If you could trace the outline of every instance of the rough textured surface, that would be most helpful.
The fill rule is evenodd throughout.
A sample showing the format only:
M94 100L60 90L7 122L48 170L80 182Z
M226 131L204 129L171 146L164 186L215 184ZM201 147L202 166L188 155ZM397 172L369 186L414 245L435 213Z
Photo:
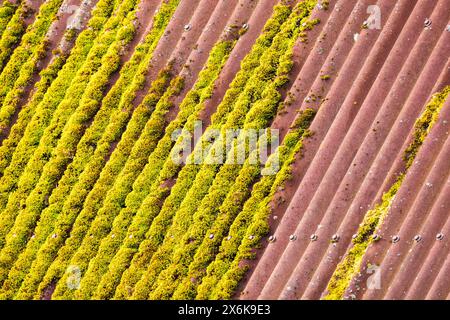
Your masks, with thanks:
M295 176L279 194L274 209L271 233L275 235L278 241L264 245L238 296L242 299L317 299L327 297L327 286L339 263L344 260L352 238L367 212L381 201L381 197L393 184L397 176L405 171L403 157L406 148L411 141L412 127L433 94L443 89L449 82L449 32L445 30L449 20L450 1L378 1L382 19L381 30L361 29L369 2L361 1L331 1L321 35L314 39L314 48L305 48L304 54L311 63L311 68L307 62L296 80L303 91L298 100L307 105L308 94L319 92L324 99L311 128L315 135L305 143L303 157L294 164ZM385 219L377 231L383 239L370 245L362 260L361 276L355 276L342 298L361 299L447 298L450 287L442 283L448 258L448 236L441 241L436 241L436 234L447 232L444 225L448 217L448 173L450 166L447 156L448 151L447 101L444 105L437 124L425 141L398 192ZM379 288L367 289L367 280L370 276L370 281L379 281ZM320 73L330 74L330 79L321 82ZM426 18L432 21L431 28L423 28ZM401 239L393 244L391 238L397 234ZM291 234L296 235L296 241L288 241ZM442 254L437 262L435 256L440 249ZM419 243L413 240L416 234L421 236ZM317 234L317 242L310 239L312 234ZM437 129L442 131L440 137L434 136ZM333 234L338 236L338 242L332 242ZM323 57L319 62L317 52L321 52ZM429 149L437 140L439 145ZM354 34L359 34L356 43Z
M449 219L450 199L450 97L450 0L120 0L4 1L0 6L0 193L0 299L445 299L450 299ZM261 167L247 164L175 165L170 161L180 144L171 135L181 129L193 130L196 119L202 121L203 144L209 141L207 128L278 128L281 146L274 156L281 154L282 168L275 176L263 176Z

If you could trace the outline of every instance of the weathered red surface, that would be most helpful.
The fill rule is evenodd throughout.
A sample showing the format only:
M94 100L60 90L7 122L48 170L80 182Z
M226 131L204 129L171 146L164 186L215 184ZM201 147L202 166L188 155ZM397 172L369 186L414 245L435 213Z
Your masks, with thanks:
M273 210L269 224L276 241L269 243L265 238L255 260L246 262L250 268L234 297L242 299L319 299L325 297L329 281L351 245L351 239L367 212L375 206L405 168L403 157L405 148L409 145L414 124L432 95L450 84L450 33L448 29L450 14L450 0L330 0L328 11L316 6L311 17L321 22L307 33L307 42L298 41L294 48L294 63L289 82L281 91L287 102L270 126L280 130L281 138L285 137L299 110L312 108L318 111L310 129L313 135L305 141L303 149L293 165L293 176L276 194L270 205ZM449 136L450 101L446 101L436 124L428 135L393 202L392 206L378 233L383 237L367 249L359 275L353 278L344 298L365 299L450 299L450 266L449 249L450 227L450 142ZM134 105L140 103L160 71L171 63L173 76L182 75L186 81L183 91L172 99L173 105L166 116L167 124L174 119L185 96L195 83L215 43L230 36L229 27L249 24L249 30L239 38L216 82L210 99L205 102L200 118L206 128L229 86L279 0L182 0L155 49L148 71L146 84L137 94ZM123 63L130 58L136 46L151 29L152 18L162 2L158 0L143 0L140 4L137 16L137 35L121 57ZM61 44L69 15L62 13L52 26L48 51L40 63L39 72L49 64L52 50L59 47L70 52L71 44ZM368 7L375 4L380 8L382 29L365 29L361 26L369 16ZM367 279L374 274L366 271L367 264L379 266L381 285L379 289L367 289ZM36 73L23 98L24 103L39 77ZM109 80L109 89L120 76L117 71ZM431 28L424 28L424 21L428 18L432 21ZM89 12L97 1L91 1L85 12ZM80 4L81 0L66 0L68 4ZM392 244L391 237L398 235L401 240ZM339 241L331 243L332 235L339 235ZM28 16L27 25L35 18L35 14ZM37 9L43 0L32 2ZM440 232L444 235L442 241L435 238ZM419 242L412 240L417 235L422 236ZM317 241L311 241L311 235L317 235ZM294 242L289 240L291 235L296 235Z
M432 94L449 84L449 33L446 29L450 15L450 1L377 1L381 10L382 30L361 30L361 25L368 16L366 9L370 1L331 1L329 11L323 12L321 34L310 39L315 45L298 49L305 62L294 84L297 101L287 110L286 118L292 117L297 108L320 107L311 128L315 135L305 143L302 157L294 164L294 177L276 196L272 206L271 233L276 235L276 243L264 243L238 295L243 299L320 299L326 292L326 287L337 265L343 258L359 225L367 211L380 201L381 195L388 190L403 167L402 157L405 147L409 144L412 127ZM449 147L444 144L448 131L440 139L439 147L431 148L436 138L434 132L443 127L449 108L447 101L438 123L423 146L421 152L396 197L396 203L382 226L382 240L368 249L363 262L381 265L381 290L365 290L365 280L369 275L362 270L363 277L354 280L345 296L366 299L447 298L450 287L448 281L443 281L445 268L449 269L447 240L435 241L436 232L449 233L443 229L448 216L448 197ZM286 133L288 120L278 117L272 127L281 126L282 133ZM325 101L311 102L305 99L311 92L322 96ZM432 21L431 31L423 27L426 17ZM417 232L421 234L423 240L416 244L412 239ZM393 245L388 239L398 234L401 240ZM334 233L340 236L338 243L329 243ZM332 77L325 81L319 77L326 73ZM297 235L296 241L288 241L291 234ZM311 234L319 236L317 241L310 241ZM441 250L441 257L436 260L437 250ZM359 34L359 38L354 42L354 34ZM427 187L426 182L433 184L432 188Z

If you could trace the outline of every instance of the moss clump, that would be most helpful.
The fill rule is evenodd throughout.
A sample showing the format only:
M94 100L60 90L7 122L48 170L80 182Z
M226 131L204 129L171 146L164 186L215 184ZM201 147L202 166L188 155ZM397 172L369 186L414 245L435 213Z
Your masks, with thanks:
M368 246L374 241L371 237L386 215L388 213L395 196L403 181L404 175L402 174L388 192L385 193L382 198L382 202L373 209L367 212L355 238L352 240L353 246L349 251L345 258L338 266L327 287L328 293L325 299L328 300L336 300L343 299L345 291L354 275L357 274L360 268L362 258L364 255Z
M428 134L436 122L443 105L450 91L450 86L446 86L441 92L434 95L417 121L414 127L413 140L405 151L404 158L406 165L405 171L399 175L396 181L392 186L382 197L382 201L373 209L367 212L355 238L353 240L353 246L342 261L338 265L327 287L328 294L323 299L330 300L336 300L343 299L345 291L353 278L359 271L361 267L361 261L369 245L374 241L372 236L377 229L381 224L389 211L396 195L401 186L407 171L412 164L420 148Z
M207 274L198 289L197 299L229 299L232 295L240 281L248 269L245 261L255 258L255 248L259 248L261 239L269 233L269 217L271 213L270 204L275 194L291 176L293 163L302 149L304 140L312 135L309 129L317 111L308 108L298 115L296 123L286 136L283 143L269 159L265 167L272 167L272 161L279 161L280 169L276 175L263 176L253 187L250 197L229 228L228 237L222 241L220 251L216 258L207 269Z
M323 10L328 10L329 8L329 0L322 0L321 3Z
M181 167L173 164L169 157L160 173L161 167L155 165L159 162L163 165L172 144L165 143L160 146L166 150L155 155L155 159L150 161L153 180L146 178L146 185L154 184L149 191L146 187L144 192L139 193L143 195L149 194L136 215L137 219L132 223L133 240L121 247L118 258L132 260L131 263L123 261L117 269L112 274L120 280L115 295L115 299L147 297L149 292L143 280L137 288L137 283L146 269L147 269L155 251L155 243L162 242L168 223L172 222L172 216L188 190L193 178L200 166L192 165L186 166L184 170L179 173ZM241 69L231 84L211 121L211 127L219 129L226 125L239 127L244 119L251 100L260 98L259 92L266 86L257 86L253 84L263 78L266 74L258 75L257 70L261 69L264 54L272 44L283 23L288 17L291 11L288 7L280 5L276 7L274 15L265 26L263 34L258 39L250 52L241 63ZM188 106L198 103L201 108L203 103L199 103L199 97L210 97L212 87L207 86L201 94L190 95L185 100ZM173 187L171 197L167 198L163 208L161 208L161 204L168 195L170 190L166 187L160 187L160 182L174 178L178 175L177 183ZM148 231L157 236L142 242L134 241L141 237L136 235L136 231L146 232L146 228L152 228ZM194 122L198 117L198 111L192 112L184 128L191 130ZM147 274L146 281L152 282L154 272ZM174 126L183 125L178 121L174 121ZM151 227L152 219L159 214ZM124 270L127 263L129 264L129 268ZM275 67L269 65L269 70ZM120 276L123 271L123 275L121 281ZM176 148L171 152L177 152ZM156 178L156 184L152 183ZM162 262L158 268L164 264Z
M142 164L137 171L136 163L132 166L132 161L126 164L124 170L119 176L112 188L107 195L104 207L100 209L99 214L108 216L108 218L94 220L93 225L98 226L102 225L102 229L109 230L106 225L107 219L114 219L111 232L115 237L105 237L105 234L98 234L98 239L104 238L101 243L94 243L88 248L96 248L100 244L97 254L89 263L89 267L80 285L80 290L76 292L76 298L89 298L94 294L103 274L107 272L111 262L117 252L123 244L122 242L128 240L131 242L138 240L143 240L143 235L137 232L131 233L131 241L130 236L126 237L128 228L132 223L134 216L139 207L133 208L128 207L120 210L123 206L128 193L132 191L132 185L138 174L143 168L145 161L141 160ZM199 89L194 96L202 100L192 99L202 106L202 102L209 97L208 89L213 87L216 78L222 67L226 61L235 42L221 41L213 49L211 53L206 67L201 73L195 86ZM112 294L111 289L117 285L119 279L114 279L115 281L110 281L101 283L102 290L99 290L99 295L105 296ZM158 130L153 130L153 137L155 137L155 145L158 138L162 136L164 131L163 125L158 134ZM159 119L151 118L157 123L164 124L164 113L158 110ZM182 107L183 111L186 106L195 107L187 97ZM142 229L145 222L141 220L138 226ZM188 97L192 97L195 90L192 90ZM83 258L83 267L88 259ZM95 254L97 250L88 249ZM137 156L133 154L133 160ZM146 210L145 214L150 214Z
M64 125L64 120L56 124L60 127L61 135L44 134L43 140L36 151L33 158L29 161L18 182L19 188L11 194L5 210L9 217L13 216L17 208L15 204L24 201L27 205L17 215L13 226L7 236L6 241L0 253L0 264L6 268L0 270L0 282L4 281L7 275L7 271L16 260L18 255L27 244L29 236L29 230L35 226L42 212L48 204L48 198L77 151L78 143L83 136L88 122L93 119L102 104L104 93L113 72L120 67L120 51L128 43L116 36L111 38L112 41L102 57L98 57L99 67L91 77L86 76L86 87L77 90L81 100L72 100L70 105L74 108ZM124 18L118 26L117 35L122 30L134 30L133 24L136 2L136 1L122 2L130 7L124 14ZM69 106L64 112L70 111ZM127 41L132 41L128 36Z
M409 147L405 151L404 159L406 163L406 167L409 168L412 164L415 157L418 151L424 140L437 120L440 111L442 107L450 92L450 86L446 86L441 92L434 94L430 102L426 107L425 110L419 119L415 122L415 129L413 135L413 141Z

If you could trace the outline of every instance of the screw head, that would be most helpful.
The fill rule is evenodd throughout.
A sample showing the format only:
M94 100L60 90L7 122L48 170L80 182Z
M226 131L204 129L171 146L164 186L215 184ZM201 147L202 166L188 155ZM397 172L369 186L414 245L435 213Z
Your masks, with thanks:
M375 235L372 235L372 239L375 241L379 241L381 238L381 236L377 234L373 234Z
M338 234L334 234L331 238L332 242L338 242L340 238L340 236Z
M428 18L426 18L424 22L424 27L426 28L430 28L432 24L432 21Z
M187 24L184 26L184 30L187 31L191 30L192 27L191 24Z
M298 237L294 234L292 234L289 236L289 240L291 241L295 241L297 238Z
M312 241L316 241L318 238L319 237L315 234L313 234L310 236L310 240Z
M249 24L245 23L242 25L242 29L244 30L248 30L249 28Z
M271 235L268 239L269 242L275 242L276 238L276 236L275 235Z
M420 235L416 235L415 237L414 235L414 241L419 242L423 239L422 238Z
M214 234L210 234L209 237L209 239L213 239L214 238Z
M400 239L401 238L397 235L396 235L392 237L392 243L397 243Z
M436 236L436 239L440 241L444 239L444 235L442 233L438 233Z

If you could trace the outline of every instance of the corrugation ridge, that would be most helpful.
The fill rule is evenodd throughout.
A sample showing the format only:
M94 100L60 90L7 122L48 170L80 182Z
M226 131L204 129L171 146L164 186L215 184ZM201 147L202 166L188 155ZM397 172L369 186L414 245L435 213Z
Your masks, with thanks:
M355 11L352 11L354 15L350 15L346 21L353 21L350 23L346 24L346 26L340 30L339 36L337 38L339 39L334 45L332 50L335 54L338 47L345 52L349 50L353 46L345 39L351 37L351 28L357 25L358 27L363 20L363 16L354 16ZM281 239L267 248L263 259L269 263L264 265L265 271L260 275L265 278L270 275L273 264L277 259L276 257L281 253L277 248L282 245L283 241ZM314 125L318 122L321 117L321 113L322 107L312 123L311 129L314 133L313 137L305 142L305 154L303 159L306 159L308 153L311 149L310 145L308 142L317 138L318 134L317 129ZM285 227L292 227L293 223L282 220L280 226ZM314 74L314 77L310 79L321 84L322 80L318 74ZM340 59L339 60L339 68L342 67L343 58L342 54L338 51ZM328 61L335 60L333 56L329 55L327 59ZM348 44L341 49L340 45L345 45L346 43ZM310 162L307 161L301 161L306 164ZM302 107L299 109L304 109L302 101ZM334 89L333 85L330 90ZM354 19L358 19L356 23ZM285 219L286 215L282 218ZM302 74L302 70L300 74ZM265 254L269 252L269 254Z
M303 200L293 198L289 209L290 215L302 216L310 201L314 196L316 188L315 186L319 187L324 174L329 165L331 160L339 145L336 141L341 141L341 138L336 137L336 134L341 135L344 130L339 131L339 119L345 119L344 125L348 127L356 114L348 116L342 116L341 110L333 110L333 104L337 106L336 98L339 97L341 90L333 90L326 97L327 101L319 110L318 114L310 129L315 133L311 140L316 140L320 141L320 145L298 189ZM288 259L280 263L273 275L285 277L289 275L285 267L292 268L287 262L290 256L298 256L300 248L298 246L303 244L304 240L308 241L309 234L302 232L292 230L288 233L284 230L278 234L294 234L300 239L289 244L283 254L284 259ZM350 66L347 59L345 65L348 69L340 73L340 78L347 78L343 81L338 78L335 89L347 85L350 81L347 77L354 73L356 78L361 74L367 73L367 65L372 65L367 61L361 61L359 67ZM372 48L379 34L374 33L366 40L368 44L364 45L364 38L358 40L357 44L351 51L350 55L354 57L361 56L368 46ZM364 99L366 92L362 90L350 90L352 95L349 102L349 97L345 95L341 98L345 105L350 106L354 111L354 101ZM318 134L320 126L331 120L331 127L323 133L325 138L323 138ZM297 226L301 226L303 222L291 221L288 225ZM311 143L305 146L306 153L311 151ZM353 42L353 32L349 37L348 42ZM356 27L358 31L361 22L360 20ZM269 286L267 292L273 291ZM328 105L330 109L323 109ZM389 4L386 10L390 11ZM365 12L361 7L359 11ZM359 19L364 19L364 14ZM305 163L305 159L301 160Z
M386 177L397 176L399 169L389 174L389 170L394 163L397 153L399 158L403 158L403 153L409 143L408 134L423 105L429 100L430 87L435 83L433 78L437 77L433 71L442 69L439 65L443 62L439 55L439 50L435 50L430 58L422 74L408 98L378 153L367 168L363 159L355 158L351 176L346 177L328 210L330 215L344 210L345 214L336 232L340 237L340 242L329 245L329 252L323 259L321 266L316 272L316 277L321 279L317 288L311 290L309 294L313 294L316 298L320 295L319 291L323 290L328 278L348 246L352 235L356 230L366 208L371 208L372 199L379 199L379 197L374 197L380 185ZM353 181L355 176L359 176L355 187ZM364 154L363 148L358 154ZM312 282L308 287L313 287Z
M354 120L350 128L342 142L321 183L305 212L305 221L300 222L305 228L297 233L301 234L310 229L312 234L317 235L319 241L307 242L301 259L294 273L286 286L296 289L291 293L299 297L307 284L311 282L311 272L315 271L317 259L322 256L321 252L326 248L336 227L335 223L339 221L339 216L334 210L338 207L330 208L330 194L335 194L339 186L345 191L350 190L351 181L346 181L347 177L354 178L353 171L356 163L363 162L365 167L367 161L371 161L369 155L376 154L377 149L392 125L391 114L395 117L401 105L402 97L408 94L413 82L408 85L402 81L402 74L408 73L412 79L416 78L413 72L419 72L421 68L416 68L412 73L406 67L415 62L406 57L402 62L388 59L372 89ZM396 79L383 88L390 93L385 96L380 90L383 86L378 80L386 78ZM402 45L402 40L409 36L402 33L393 50L395 52L397 45ZM363 155L363 161L354 161L353 166L349 166L355 155ZM401 69L399 77L392 77L392 74L396 74ZM327 215L322 214L329 208L331 212ZM392 92L396 92L394 100ZM372 123L372 130L368 130ZM398 69L392 68L394 64Z
M432 167L444 142L441 137L446 136L447 129L443 120L437 123L428 135L418 154L413 164L409 169L393 201L388 214L377 232L382 238L382 240L375 242L368 247L361 263L361 267L360 274L352 280L346 294L355 294L357 298L362 297L364 286L369 275L366 271L368 264L375 265L380 265L383 260L385 252L391 244L389 240L396 232L396 228L403 219L402 216L406 215L412 205L411 200L415 199L422 185L424 184L429 171ZM449 101L447 101L440 116L445 120L448 116L448 105Z

